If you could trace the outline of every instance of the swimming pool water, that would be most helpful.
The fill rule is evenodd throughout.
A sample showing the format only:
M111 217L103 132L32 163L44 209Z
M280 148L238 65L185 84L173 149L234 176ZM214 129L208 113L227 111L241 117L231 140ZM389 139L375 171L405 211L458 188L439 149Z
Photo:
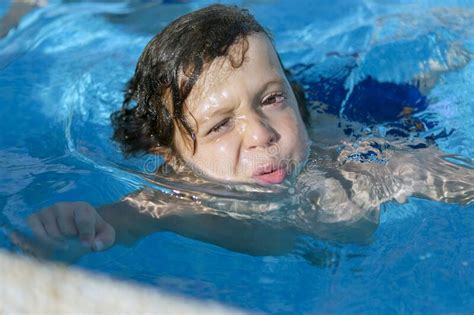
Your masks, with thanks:
M148 182L132 171L143 171L148 157L125 160L110 140L109 114L120 106L123 87L133 72L137 58L150 37L175 17L212 2L208 1L176 2L131 1L93 2L69 1L50 1L50 6L33 12L23 19L19 28L0 41L0 117L0 164L0 225L4 234L10 229L24 226L23 218L40 208L63 200L85 200L97 205L114 201ZM470 314L474 308L474 207L450 205L413 198L406 204L389 203L383 206L381 224L368 245L342 245L302 237L301 245L292 255L257 257L237 253L169 233L155 233L129 247L119 245L107 251L84 256L74 265L201 299L210 299L253 311L276 313L366 314L395 313L449 313ZM415 115L429 127L420 137L454 131L449 136L436 140L443 150L474 159L474 105L473 96L474 64L470 61L474 47L474 3L467 1L304 1L248 1L224 1L245 6L274 34L275 44L285 64L296 71L308 89L322 77L345 77L339 88L347 93L369 76L381 82L406 83L416 78L425 83L438 76L436 84L427 91L427 107ZM348 102L336 111L347 116L356 102ZM0 245L15 250L4 235ZM374 127L384 130L387 122L379 122ZM361 106L354 112L363 114L368 108Z

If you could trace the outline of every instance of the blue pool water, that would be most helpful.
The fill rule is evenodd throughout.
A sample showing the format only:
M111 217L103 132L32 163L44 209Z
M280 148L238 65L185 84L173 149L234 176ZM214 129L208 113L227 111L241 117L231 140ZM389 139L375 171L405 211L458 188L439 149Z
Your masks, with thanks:
M151 162L149 157L125 160L111 141L110 113L120 107L124 85L134 71L135 63L143 47L156 32L177 16L212 3L208 1L119 1L94 2L55 0L49 6L32 12L23 19L18 28L0 41L0 164L0 226L2 231L1 246L17 252L5 236L11 228L21 229L28 214L58 201L83 200L98 205L114 201L148 183L135 172L143 170ZM257 257L237 253L170 233L155 233L128 247L118 245L107 251L84 256L74 265L102 273L204 300L213 300L252 311L275 313L368 314L402 313L471 314L474 308L474 207L451 205L414 198L406 204L387 203L383 207L381 223L368 245L342 245L306 238L290 255ZM284 62L306 86L311 98L325 98L329 105L338 103L333 98L350 95L331 109L336 114L355 119L382 131L387 130L397 121L396 115L383 116L394 110L388 93L375 93L367 78L400 87L409 82L421 82L430 88L421 87L426 97L416 117L428 127L418 137L436 136L440 149L474 159L474 63L470 61L474 50L474 3L470 1L308 1L248 1L224 1L245 6L273 33L276 46ZM4 13L9 7L2 2L0 12ZM321 86L322 78L330 79L328 85ZM320 93L325 87L336 91ZM358 92L362 97L351 99Z

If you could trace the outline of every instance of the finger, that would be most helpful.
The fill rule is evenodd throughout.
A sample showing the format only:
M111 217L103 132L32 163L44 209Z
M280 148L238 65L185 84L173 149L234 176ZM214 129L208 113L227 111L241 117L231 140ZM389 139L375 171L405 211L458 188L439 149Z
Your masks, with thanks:
M49 238L49 237L45 229L43 224L40 219L38 214L33 214L27 218L27 222L33 233L33 234L39 238L45 239Z
M56 239L60 240L64 239L61 233L55 216L52 209L50 208L46 208L48 209L41 210L38 214L39 218L45 229L47 233L50 237Z
M73 236L78 235L78 230L77 230L74 218L74 211L69 207L61 207L61 203L52 207L54 212L59 229L62 235L69 237Z
M89 246L91 245L96 233L95 232L96 216L95 209L89 206L81 204L78 204L74 211L74 221L81 241L84 245Z
M115 229L98 215L97 214L96 221L96 235L93 242L92 247L93 251L99 251L104 250L110 247L114 244L115 240Z
M48 244L48 246L52 246L62 248L66 246L68 246L60 240L52 238L45 229L45 228L38 214L34 214L27 218L27 222L31 230L38 241L36 242L41 242L45 244ZM30 240L33 242L31 237Z

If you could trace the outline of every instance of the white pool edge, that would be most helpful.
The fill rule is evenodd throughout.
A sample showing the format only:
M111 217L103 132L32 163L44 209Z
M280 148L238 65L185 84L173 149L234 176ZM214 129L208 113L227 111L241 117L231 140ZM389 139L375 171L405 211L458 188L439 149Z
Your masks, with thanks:
M181 296L172 295L153 288L114 279L101 275L74 268L48 262L40 262L31 258L21 257L0 249L0 314L91 314L245 314L240 310L209 301L201 301Z

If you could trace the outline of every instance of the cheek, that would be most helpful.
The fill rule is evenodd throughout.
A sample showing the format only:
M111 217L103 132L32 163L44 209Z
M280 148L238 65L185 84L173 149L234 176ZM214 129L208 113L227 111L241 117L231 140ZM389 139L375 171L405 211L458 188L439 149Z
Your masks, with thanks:
M232 173L237 162L238 152L239 148L238 137L229 134L210 143L206 143L201 145L198 144L198 149L192 158L191 162L205 172L211 175L228 174Z
M280 115L275 123L278 131L282 137L291 146L297 147L305 144L308 140L308 136L305 125L301 118L296 110L292 108L288 108L287 110Z

